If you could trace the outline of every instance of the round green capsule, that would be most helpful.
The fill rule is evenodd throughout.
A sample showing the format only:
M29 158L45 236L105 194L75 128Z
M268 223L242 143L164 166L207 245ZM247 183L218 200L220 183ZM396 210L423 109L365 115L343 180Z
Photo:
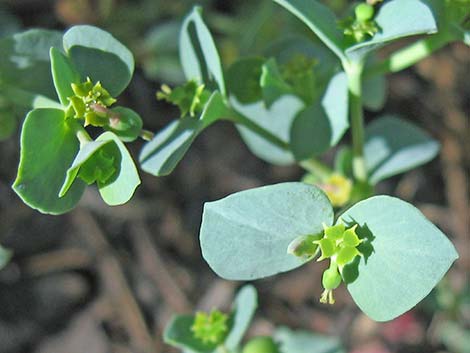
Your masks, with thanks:
M324 271L322 279L322 283L323 287L327 290L332 290L337 288L341 283L341 277L338 271L336 266L334 266Z
M360 3L362 4L357 5L355 9L355 11L356 19L360 22L364 22L369 20L373 18L374 14L374 8L372 5L365 3Z
M242 353L279 353L279 350L276 344L271 337L258 337L249 341L244 347L242 351Z

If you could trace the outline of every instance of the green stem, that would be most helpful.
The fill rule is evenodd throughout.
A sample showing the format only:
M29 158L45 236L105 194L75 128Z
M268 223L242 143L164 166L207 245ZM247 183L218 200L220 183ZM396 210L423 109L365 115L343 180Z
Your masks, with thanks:
M446 32L440 32L440 33L424 38L395 52L386 59L373 65L365 72L365 76L368 77L380 74L392 73L400 71L412 66L444 46L452 40L452 37Z
M307 171L312 174L319 177L320 179L325 180L332 174L332 170L326 165L324 164L320 161L314 158L309 158L311 159L304 160L300 162L299 163L300 166Z
M367 172L364 154L364 140L365 136L364 129L364 122L362 100L362 74L364 66L364 62L345 62L343 65L348 77L349 100L351 119L352 142L353 148L353 173L356 180L361 181L367 181Z
M84 127L72 118L68 119L69 126L74 132L76 136L80 143L80 147L82 147L86 144L94 140L92 140L92 139Z
M253 132L259 135L283 150L289 150L289 145L281 139L273 134L267 130L233 109L232 108L228 116L224 118L237 124L240 124L247 128Z

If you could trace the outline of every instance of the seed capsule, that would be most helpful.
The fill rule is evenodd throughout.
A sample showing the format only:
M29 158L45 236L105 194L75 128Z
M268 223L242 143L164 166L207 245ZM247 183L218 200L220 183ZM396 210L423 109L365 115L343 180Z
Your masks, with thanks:
M364 3L360 3L362 4L357 5L355 9L355 11L356 19L360 22L364 22L369 20L373 18L374 14L374 9L372 5Z

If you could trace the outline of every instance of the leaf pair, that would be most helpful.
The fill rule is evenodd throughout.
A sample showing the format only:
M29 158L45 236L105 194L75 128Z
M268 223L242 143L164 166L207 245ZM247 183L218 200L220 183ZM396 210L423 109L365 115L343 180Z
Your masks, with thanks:
M135 139L142 126L140 117L130 109L119 107L113 109L111 114L119 114L119 120L106 126L110 131L103 134L94 142L80 143L76 136L83 128L77 119L65 115L70 102L69 97L74 95L72 84L79 84L89 77L96 82L101 81L113 95L119 94L126 87L132 76L134 65L132 54L120 43L109 34L99 29L89 26L78 26L70 29L63 37L64 52L55 47L51 48L50 55L53 80L61 105L54 103L54 107L35 109L29 113L24 121L21 138L21 155L18 173L13 188L26 204L44 213L59 214L69 211L77 204L83 193L87 182L97 179L100 192L104 200L111 205L121 204L129 200L140 181L133 161L121 140L128 141ZM101 159L102 165L99 165L97 156L102 154L105 149L110 155L111 165L107 165L106 158Z
M433 225L413 206L401 200L386 196L376 196L358 203L342 214L341 219L347 223L358 224L357 233L362 240L358 250L365 256L356 258L353 263L344 267L342 275L354 300L363 311L374 320L381 321L390 320L410 309L426 296L442 277L457 257L455 249L442 232ZM287 253L288 245L300 235L321 233L323 223L327 226L333 225L333 209L326 196L316 187L300 183L282 183L236 193L221 200L205 204L200 236L203 257L219 276L233 280L252 280L291 270L305 263L305 259L295 257Z

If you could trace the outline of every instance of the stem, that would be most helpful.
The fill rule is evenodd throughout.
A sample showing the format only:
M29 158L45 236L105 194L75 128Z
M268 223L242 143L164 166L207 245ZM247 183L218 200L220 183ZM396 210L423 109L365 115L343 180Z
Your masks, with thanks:
M364 64L361 60L361 62L344 62L343 65L348 77L348 84L349 92L352 136L353 154L353 173L355 178L359 181L367 181L367 171L364 156L364 122L362 102L362 75Z
M451 36L447 32L443 32L425 38L420 40L393 53L389 58L371 66L365 73L366 77L392 72L392 73L400 71L412 66L444 46L452 40Z
M233 122L237 124L240 124L247 128L253 132L261 136L283 150L289 150L289 145L278 137L273 134L264 128L254 122L243 115L232 109L230 111L230 115L225 118L225 119Z
M77 122L71 118L72 119L68 119L69 126L74 132L76 136L80 143L80 148L81 148L86 144L94 140L92 140L92 139L84 127Z
M299 163L300 166L310 173L315 175L319 177L320 179L325 180L332 174L332 170L327 166L320 161L314 158L309 158L311 159L304 160L300 162Z

